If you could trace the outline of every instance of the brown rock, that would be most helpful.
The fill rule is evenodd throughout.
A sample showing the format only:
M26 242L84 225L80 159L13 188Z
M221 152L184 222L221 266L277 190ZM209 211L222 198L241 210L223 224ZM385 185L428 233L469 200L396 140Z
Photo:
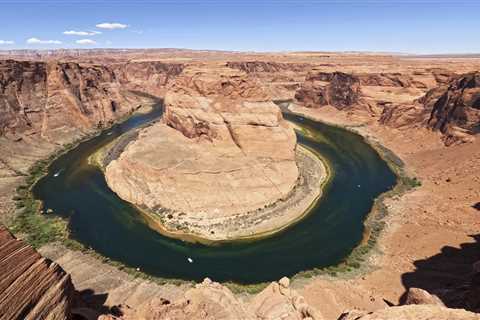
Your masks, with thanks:
M250 303L244 302L235 297L229 289L218 283L205 279L202 283L187 291L182 299L172 302L159 298L147 302L135 310L123 306L121 310L122 316L117 317L111 316L99 317L103 320L119 319L124 320L134 320L138 319L153 320L170 319L175 320L202 319L261 320L275 319L296 320L308 319L313 320L322 319L317 311L307 304L303 298L294 291L279 285L279 283L273 283L253 298Z
M309 64L293 63L284 63L264 61L230 61L226 63L226 67L237 69L243 71L247 73L260 73L258 72L274 73L284 71L292 71L299 72L304 71L311 67Z
M44 258L28 245L12 236L5 227L0 226L0 319L23 319L27 320L48 319L69 319L74 289L69 276L56 264Z
M480 315L460 309L450 309L445 307L433 305L407 305L409 306L392 307L372 312L350 311L343 314L338 320L417 320L476 320L480 319Z
M478 132L478 127L480 124L480 72L476 72L460 76L452 81L447 88L435 89L427 94L421 101L424 105L426 109L431 110L430 117L427 122L429 127L440 131L446 135L446 142L451 143L462 138L462 131L468 134L474 134Z
M427 292L425 290L417 288L409 288L408 292L407 292L405 301L404 305L419 304L424 304L433 305L444 306L443 302L436 296Z
M326 73L321 72L317 73L309 74L305 82L295 95L295 99L301 104L307 107L317 107L325 105L330 105L335 107L340 110L348 108L360 102L360 97L361 93L360 88L360 81L356 76L340 72ZM328 80L328 84L322 83Z

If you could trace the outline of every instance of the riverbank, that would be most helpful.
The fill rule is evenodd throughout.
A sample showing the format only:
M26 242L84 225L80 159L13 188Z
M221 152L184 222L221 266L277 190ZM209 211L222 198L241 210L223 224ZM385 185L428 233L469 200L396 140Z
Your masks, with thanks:
M316 277L308 281L299 279L293 283L310 304L323 306L322 312L326 318L335 318L345 309L357 308L372 311L387 307L386 301L397 303L408 286L422 287L421 279L432 277L436 279L433 283L440 287L453 276L443 272L442 260L430 259L436 255L440 256L444 250L455 250L476 241L469 235L478 233L479 224L476 211L472 206L480 195L478 189L473 186L480 184L480 164L478 160L480 149L479 140L472 143L448 147L444 146L438 133L419 128L400 130L381 125L369 114L348 114L329 107L311 109L294 106L292 111L323 122L353 130L367 139L374 146L383 146L402 159L404 172L409 176L416 176L422 185L401 196L395 195L384 199L382 209L388 211L383 220L383 231L379 234L375 247L365 259L364 264L369 265L369 272L355 273L348 277ZM417 282L411 280L417 274Z

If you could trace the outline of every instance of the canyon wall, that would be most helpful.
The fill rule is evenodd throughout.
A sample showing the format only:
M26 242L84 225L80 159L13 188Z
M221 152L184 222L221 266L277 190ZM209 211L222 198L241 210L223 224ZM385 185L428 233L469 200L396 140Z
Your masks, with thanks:
M380 124L398 128L426 127L442 134L445 144L449 145L453 143L470 141L480 130L480 77L478 72L460 75L435 69L430 72L418 72L408 75L393 73L348 74L340 72L310 72L305 81L295 94L295 101L300 105L311 108L318 108L329 105L341 110L358 113L365 110L373 116L377 116Z

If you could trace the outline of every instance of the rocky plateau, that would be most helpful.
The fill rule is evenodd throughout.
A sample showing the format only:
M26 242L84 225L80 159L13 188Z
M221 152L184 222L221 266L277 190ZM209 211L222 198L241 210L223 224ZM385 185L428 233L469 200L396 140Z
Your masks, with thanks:
M129 115L141 106L150 105L164 98L165 114L164 121L145 128L105 170L109 184L124 199L151 209L170 207L173 213L188 212L214 217L258 209L288 196L302 174L297 162L295 135L272 100L290 100L294 111L318 120L346 127L391 150L404 162L406 170L420 179L421 185L405 195L387 200L386 227L379 240L378 250L365 263L373 267L364 272L331 278L320 276L311 279L279 280L257 294L235 294L223 285L207 280L193 286L175 287L137 278L102 262L94 256L70 250L57 243L39 249L46 258L4 229L0 229L0 319L386 319L479 319L479 253L478 238L480 197L479 80L480 60L475 57L449 57L431 58L408 56L301 52L272 54L153 49L149 50L101 51L4 52L0 64L0 221L7 225L16 214L14 195L35 162L58 152L66 145L90 135ZM99 305L85 298L88 292L105 299ZM156 157L151 150L167 155ZM232 186L245 192L233 193ZM255 196L245 190L258 190Z

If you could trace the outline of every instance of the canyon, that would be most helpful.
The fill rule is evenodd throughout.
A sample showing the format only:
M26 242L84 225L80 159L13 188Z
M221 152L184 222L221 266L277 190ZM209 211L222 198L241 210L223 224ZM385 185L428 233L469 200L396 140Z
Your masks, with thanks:
M107 182L121 197L133 203L151 208L169 206L179 212L204 212L205 217L217 217L219 207L224 215L253 211L287 196L299 179L294 132L272 101L289 100L291 110L314 119L346 127L391 150L403 160L407 171L420 179L422 185L402 196L389 199L386 204L389 212L376 252L364 263L373 266L364 273L335 278L325 276L272 283L258 295L246 297L235 295L222 285L208 280L189 288L171 289L148 281L140 282L123 273L115 280L107 276L110 267L90 257L80 259L90 262L80 269L73 260L84 256L54 243L39 249L59 263L71 278L55 264L50 264L29 248L19 260L37 261L52 289L39 285L34 311L69 316L70 291L91 289L109 296L103 319L187 319L192 317L217 319L275 319L283 315L289 319L443 319L478 319L478 262L478 209L480 177L480 147L478 138L480 110L480 60L476 58L429 58L366 54L308 53L268 54L155 50L133 51L122 53L92 52L71 57L69 53L6 56L0 63L0 173L1 221L8 225L18 213L13 197L36 161L59 151L66 145L90 135L164 98L165 115L162 121L140 130L136 140L128 144L119 157L105 165ZM202 177L212 189L204 189L198 181L190 179L188 187L200 196L187 202L183 176L206 169ZM21 246L2 230L0 264L9 259L9 246ZM258 199L228 190L232 185L245 189L262 190ZM137 297L123 295L118 279L135 288ZM163 180L168 178L171 193L157 193ZM92 265L97 271L93 281L85 281ZM13 305L12 315L26 312L22 305ZM212 185L219 173L226 184ZM162 149L166 157L152 156L152 151ZM10 286L10 290L32 297L28 292ZM236 178L228 173L232 170L239 173ZM63 319L53 314L50 319ZM29 270L17 270L27 275ZM54 299L38 298L45 295Z

